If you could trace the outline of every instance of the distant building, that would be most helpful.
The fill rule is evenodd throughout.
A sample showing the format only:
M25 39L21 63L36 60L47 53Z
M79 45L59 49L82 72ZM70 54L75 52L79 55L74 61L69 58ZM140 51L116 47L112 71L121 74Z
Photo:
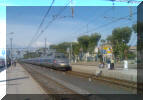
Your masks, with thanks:
M102 55L104 63L105 62L108 60L106 59L112 59L113 54L112 51L113 53L112 46L110 44L106 43L105 43L99 47L100 54Z
M134 53L137 54L137 46L132 46L129 48L129 52L130 51Z

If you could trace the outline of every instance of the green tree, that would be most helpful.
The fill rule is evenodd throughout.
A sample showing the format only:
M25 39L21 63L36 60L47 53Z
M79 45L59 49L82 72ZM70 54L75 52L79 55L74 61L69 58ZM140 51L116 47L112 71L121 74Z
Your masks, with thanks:
M101 35L97 33L92 34L89 38L89 43L88 50L91 52L93 52L95 48L95 45L96 47L101 37Z
M86 53L88 49L90 38L88 35L86 35L78 37L78 40L80 47L84 50L82 51Z
M120 43L124 42L126 45L130 40L132 32L132 29L128 27L124 27L122 28L115 28L112 32L112 37L113 35L112 40L115 42L113 43L117 43L114 41L118 41Z
M125 59L127 59L127 55L129 48L129 46L127 44L130 40L132 33L132 29L128 27L124 27L120 28L116 28L112 31L112 35L111 35L107 37L107 41L109 41L112 45L113 51L115 58L118 56L120 56L120 58Z
M67 48L69 48L71 44L70 42L65 42L55 45L50 45L50 49L56 49L57 52L66 53L67 53L66 50L67 52Z
M74 56L77 56L79 54L80 50L80 46L78 42L72 42L72 51Z
M29 52L27 51L25 55L24 53L24 59L31 58L40 57L40 54L35 52Z

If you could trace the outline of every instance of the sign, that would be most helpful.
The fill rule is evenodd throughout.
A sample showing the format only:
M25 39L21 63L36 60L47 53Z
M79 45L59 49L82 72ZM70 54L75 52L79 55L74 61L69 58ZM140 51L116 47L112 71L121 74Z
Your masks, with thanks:
M6 55L5 49L0 49L0 56L1 58L5 58L5 53Z
M98 53L98 49L97 46L94 50L95 53Z
M71 52L70 51L69 47L68 49L67 47L67 53Z
M5 50L3 48L2 53L3 57L5 54Z

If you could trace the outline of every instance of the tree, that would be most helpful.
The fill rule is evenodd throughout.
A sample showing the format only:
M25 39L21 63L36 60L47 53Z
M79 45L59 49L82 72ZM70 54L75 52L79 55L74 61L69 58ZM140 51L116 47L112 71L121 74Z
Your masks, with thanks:
M77 56L78 55L80 51L80 47L79 43L75 42L72 42L72 51L74 56Z
M25 55L24 53L24 59L31 58L40 57L40 54L35 52L29 52L27 51Z
M121 28L116 28L112 31L112 35L111 35L107 37L107 41L108 41L112 44L113 52L114 55L116 59L117 56L120 56L120 58L125 59L127 59L127 55L129 47L127 44L130 40L132 33L132 29L128 27L123 27Z
M115 42L113 43L117 43L114 41L118 41L120 43L124 42L126 45L130 40L132 32L132 29L128 27L124 27L122 28L115 28L112 32L112 37L113 35L112 40Z
M56 49L57 52L66 53L67 53L67 48L69 48L71 44L70 42L62 42L62 43L55 45L50 45L50 49Z
M86 35L80 36L78 39L78 40L80 47L84 50L82 51L86 53L87 51L92 52L94 51L95 45L96 47L101 37L102 36L98 33L94 33L94 34L89 35L91 36Z
M83 52L87 52L89 44L90 37L87 35L82 36L78 37L78 41L80 46L83 50Z
M101 35L97 33L92 34L89 38L89 43L88 50L91 52L93 52L95 48L95 45L96 47L101 37Z

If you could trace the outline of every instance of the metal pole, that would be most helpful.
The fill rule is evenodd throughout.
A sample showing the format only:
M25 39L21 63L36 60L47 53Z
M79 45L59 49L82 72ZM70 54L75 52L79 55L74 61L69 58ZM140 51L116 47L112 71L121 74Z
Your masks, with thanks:
M71 63L70 60L71 60L70 49L69 47L69 63Z
M46 56L46 43L47 39L45 37L45 52L44 50L45 54Z
M70 60L72 60L72 41L71 44L71 55L70 58L71 56Z
M88 23L87 25L87 34L88 32Z
M13 38L10 38L11 50L11 65L12 63L12 42Z
M11 48L11 65L12 63L12 42L13 38L11 36L10 40ZM12 36L14 33L15 32L12 32L8 33Z

